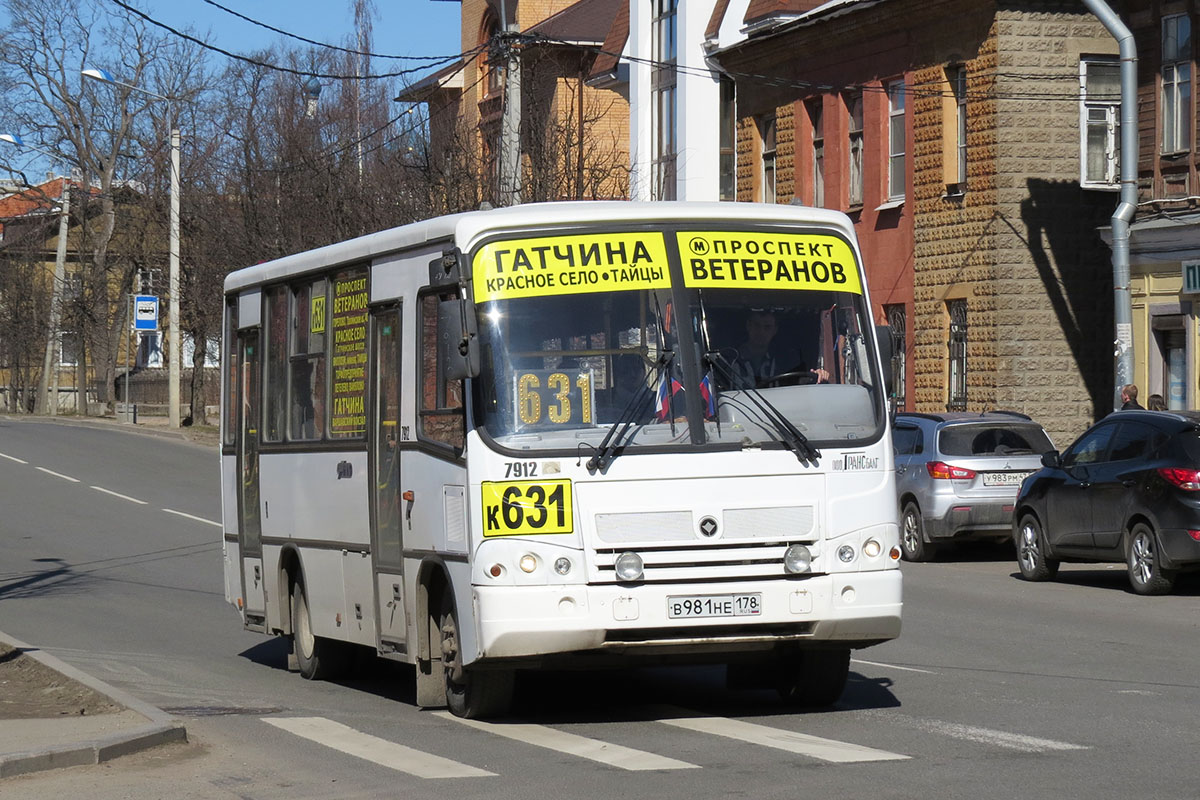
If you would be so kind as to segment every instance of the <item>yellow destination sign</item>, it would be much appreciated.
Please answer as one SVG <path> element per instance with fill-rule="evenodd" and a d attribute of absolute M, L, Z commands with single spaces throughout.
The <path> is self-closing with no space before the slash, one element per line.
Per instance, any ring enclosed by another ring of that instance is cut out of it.
<path fill-rule="evenodd" d="M 782 232 L 708 232 L 685 231 L 677 234 L 686 287 L 699 288 L 784 289 L 843 291 L 862 294 L 854 253 L 845 240 L 829 234 L 797 234 Z"/>
<path fill-rule="evenodd" d="M 478 302 L 515 298 L 610 291 L 658 289 L 670 286 L 664 234 L 649 232 L 625 232 L 570 235 L 496 241 L 485 245 L 476 252 L 473 262 L 474 300 Z"/>
<path fill-rule="evenodd" d="M 570 479 L 534 482 L 526 481 L 496 482 L 483 482 L 481 487 L 483 518 L 483 535 L 487 537 L 540 534 L 564 534 L 573 532 L 572 492 Z"/>

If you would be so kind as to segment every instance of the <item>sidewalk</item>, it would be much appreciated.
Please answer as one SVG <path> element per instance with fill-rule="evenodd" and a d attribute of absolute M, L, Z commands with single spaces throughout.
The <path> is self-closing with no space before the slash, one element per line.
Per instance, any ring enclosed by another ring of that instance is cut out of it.
<path fill-rule="evenodd" d="M 75 682 L 106 699 L 105 707 L 118 709 L 90 716 L 76 715 L 48 718 L 4 718 L 0 713 L 0 778 L 63 767 L 96 764 L 165 743 L 187 740 L 186 728 L 183 723 L 163 711 L 84 673 L 36 647 L 23 643 L 0 631 L 0 640 L 19 651 L 17 658 L 31 658 L 58 676 Z"/>
<path fill-rule="evenodd" d="M 215 424 L 208 426 L 189 426 L 172 429 L 166 416 L 139 415 L 137 424 L 126 422 L 122 419 L 106 416 L 101 417 L 91 416 L 84 417 L 72 414 L 52 415 L 15 414 L 0 412 L 0 417 L 13 421 L 53 422 L 70 425 L 86 425 L 111 428 L 130 433 L 167 437 L 189 442 L 201 446 L 217 448 L 220 443 L 219 430 Z"/>

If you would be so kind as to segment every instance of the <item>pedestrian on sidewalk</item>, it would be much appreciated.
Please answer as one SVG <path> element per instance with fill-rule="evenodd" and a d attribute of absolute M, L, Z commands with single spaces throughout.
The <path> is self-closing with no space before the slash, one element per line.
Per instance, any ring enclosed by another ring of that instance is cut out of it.
<path fill-rule="evenodd" d="M 1137 402 L 1138 392 L 1138 388 L 1136 384 L 1130 383 L 1122 387 L 1121 392 L 1121 397 L 1122 403 L 1121 410 L 1144 410 L 1142 406 Z"/>

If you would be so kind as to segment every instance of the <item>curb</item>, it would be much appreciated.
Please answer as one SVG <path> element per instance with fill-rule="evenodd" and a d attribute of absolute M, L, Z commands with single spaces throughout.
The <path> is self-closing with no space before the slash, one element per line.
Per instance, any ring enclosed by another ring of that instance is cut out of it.
<path fill-rule="evenodd" d="M 147 723 L 119 733 L 33 751 L 0 754 L 0 779 L 18 775 L 70 766 L 93 765 L 166 743 L 187 741 L 186 727 L 181 721 L 154 706 L 85 673 L 38 648 L 22 642 L 0 631 L 0 638 L 29 657 L 107 697 L 113 702 L 139 714 L 147 719 Z"/>

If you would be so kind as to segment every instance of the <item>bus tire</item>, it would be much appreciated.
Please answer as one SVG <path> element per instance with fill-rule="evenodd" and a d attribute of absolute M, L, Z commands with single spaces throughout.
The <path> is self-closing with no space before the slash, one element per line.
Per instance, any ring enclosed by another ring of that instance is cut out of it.
<path fill-rule="evenodd" d="M 468 719 L 479 719 L 505 715 L 511 706 L 516 676 L 512 670 L 483 670 L 463 665 L 460 639 L 458 635 L 459 626 L 452 593 L 447 585 L 443 594 L 439 627 L 441 636 L 441 658 L 445 676 L 447 708 L 456 716 Z"/>
<path fill-rule="evenodd" d="M 847 681 L 850 657 L 850 648 L 839 648 L 824 650 L 790 650 L 781 655 L 779 677 L 777 689 L 783 701 L 789 705 L 807 708 L 819 708 L 831 706 L 841 697 Z"/>
<path fill-rule="evenodd" d="M 291 608 L 293 635 L 293 643 L 298 669 L 302 677 L 309 680 L 329 680 L 344 674 L 348 666 L 350 653 L 347 644 L 313 635 L 308 604 L 303 584 L 298 581 L 293 583 L 291 594 Z"/>

